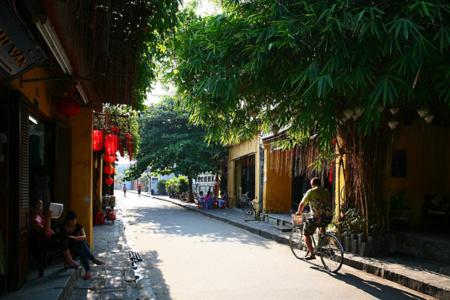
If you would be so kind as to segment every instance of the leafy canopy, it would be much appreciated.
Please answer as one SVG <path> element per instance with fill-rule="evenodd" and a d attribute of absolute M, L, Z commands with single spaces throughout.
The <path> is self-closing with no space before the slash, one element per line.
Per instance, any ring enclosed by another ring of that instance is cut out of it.
<path fill-rule="evenodd" d="M 139 121 L 141 136 L 140 151 L 137 157 L 137 163 L 132 167 L 129 177 L 139 177 L 149 166 L 153 172 L 164 174 L 172 173 L 184 175 L 194 179 L 200 172 L 212 171 L 216 169 L 218 162 L 224 154 L 224 150 L 222 146 L 205 143 L 205 131 L 199 127 L 190 124 L 188 114 L 184 111 L 178 109 L 175 100 L 171 98 L 166 98 L 161 103 L 151 106 L 144 112 Z"/>
<path fill-rule="evenodd" d="M 319 134 L 322 141 L 329 142 L 341 122 L 344 109 L 358 107 L 364 110 L 356 125 L 366 133 L 381 125 L 381 106 L 395 106 L 415 108 L 424 105 L 436 108 L 444 106 L 447 111 L 450 104 L 450 79 L 449 56 L 450 35 L 448 2 L 439 0 L 419 1 L 394 0 L 390 1 L 325 0 L 311 1 L 289 0 L 248 0 L 243 1 L 224 1 L 224 14 L 201 18 L 188 11 L 183 12 L 171 47 L 172 63 L 168 68 L 170 77 L 174 80 L 193 122 L 208 129 L 208 138 L 225 143 L 235 143 L 260 131 L 271 131 L 287 126 L 292 139 L 301 140 L 313 133 Z"/>
<path fill-rule="evenodd" d="M 176 15 L 179 9 L 181 0 L 159 0 L 150 2 L 146 4 L 152 8 L 152 13 L 146 21 L 148 28 L 139 34 L 139 41 L 137 53 L 138 53 L 136 69 L 136 78 L 134 84 L 134 96 L 136 97 L 137 109 L 144 110 L 144 102 L 147 98 L 147 94 L 152 84 L 157 76 L 157 63 L 164 56 L 165 50 L 164 42 L 171 34 L 177 22 Z"/>

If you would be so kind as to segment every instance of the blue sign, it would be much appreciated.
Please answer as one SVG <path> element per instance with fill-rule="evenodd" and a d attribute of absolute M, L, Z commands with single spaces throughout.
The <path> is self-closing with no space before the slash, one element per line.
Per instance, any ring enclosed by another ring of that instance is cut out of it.
<path fill-rule="evenodd" d="M 0 1 L 0 71 L 6 74 L 7 77 L 13 77 L 26 70 L 36 63 L 44 58 L 43 52 L 33 39 L 29 34 L 25 27 L 16 16 L 14 12 L 7 1 Z"/>

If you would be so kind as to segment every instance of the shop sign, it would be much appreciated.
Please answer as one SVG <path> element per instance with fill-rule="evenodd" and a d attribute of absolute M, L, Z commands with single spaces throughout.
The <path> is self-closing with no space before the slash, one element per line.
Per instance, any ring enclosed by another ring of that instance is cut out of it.
<path fill-rule="evenodd" d="M 29 68 L 44 57 L 43 53 L 37 45 L 24 26 L 15 15 L 8 2 L 9 1 L 0 1 L 0 76 L 2 75 L 8 77 L 13 77 Z"/>

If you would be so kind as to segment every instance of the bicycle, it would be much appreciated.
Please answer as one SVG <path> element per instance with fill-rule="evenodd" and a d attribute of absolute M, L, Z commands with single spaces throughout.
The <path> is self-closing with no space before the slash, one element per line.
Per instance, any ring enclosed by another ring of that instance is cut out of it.
<path fill-rule="evenodd" d="M 257 217 L 256 216 L 256 210 L 253 203 L 253 199 L 250 199 L 248 196 L 248 192 L 246 193 L 241 195 L 240 198 L 240 207 L 243 213 L 249 216 Z"/>
<path fill-rule="evenodd" d="M 342 245 L 338 238 L 331 232 L 326 232 L 323 234 L 319 232 L 319 238 L 317 246 L 313 234 L 311 237 L 316 255 L 319 256 L 324 267 L 328 271 L 332 273 L 337 273 L 342 266 L 344 258 L 344 253 Z M 303 230 L 304 224 L 302 221 L 304 217 L 302 216 L 293 215 L 293 220 L 292 221 L 293 225 L 289 240 L 290 248 L 295 257 L 298 259 L 304 260 L 309 253 L 303 238 Z M 295 220 L 298 216 L 300 220 Z M 307 252 L 303 256 L 302 252 Z"/>

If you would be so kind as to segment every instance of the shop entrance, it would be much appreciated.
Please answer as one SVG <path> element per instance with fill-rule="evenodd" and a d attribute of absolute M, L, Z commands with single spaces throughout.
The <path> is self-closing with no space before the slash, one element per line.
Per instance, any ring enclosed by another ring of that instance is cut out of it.
<path fill-rule="evenodd" d="M 241 195 L 247 193 L 250 199 L 255 199 L 255 154 L 250 155 L 240 158 L 235 161 L 236 169 L 236 184 L 237 198 L 238 202 Z"/>

